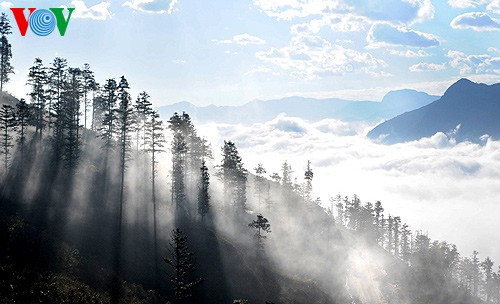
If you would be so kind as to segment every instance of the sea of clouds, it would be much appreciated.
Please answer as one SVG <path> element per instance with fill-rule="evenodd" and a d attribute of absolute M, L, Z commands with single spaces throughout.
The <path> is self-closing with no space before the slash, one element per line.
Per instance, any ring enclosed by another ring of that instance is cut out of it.
<path fill-rule="evenodd" d="M 381 200 L 388 214 L 401 216 L 402 220 L 410 225 L 410 229 L 428 232 L 432 239 L 443 240 L 457 245 L 462 255 L 469 256 L 475 248 L 484 259 L 488 255 L 500 264 L 500 219 L 500 142 L 485 137 L 482 145 L 470 143 L 456 143 L 452 134 L 437 133 L 432 137 L 402 144 L 384 145 L 370 140 L 365 135 L 374 126 L 360 122 L 348 123 L 333 119 L 311 122 L 281 114 L 271 121 L 250 126 L 210 123 L 198 125 L 199 133 L 212 143 L 216 165 L 220 162 L 220 148 L 227 139 L 236 143 L 247 169 L 251 171 L 261 162 L 267 170 L 267 174 L 280 171 L 281 164 L 286 160 L 291 164 L 298 182 L 302 182 L 307 161 L 310 160 L 314 173 L 314 195 L 321 197 L 323 207 L 330 207 L 329 198 L 339 194 L 343 196 L 357 194 L 363 202 Z"/>

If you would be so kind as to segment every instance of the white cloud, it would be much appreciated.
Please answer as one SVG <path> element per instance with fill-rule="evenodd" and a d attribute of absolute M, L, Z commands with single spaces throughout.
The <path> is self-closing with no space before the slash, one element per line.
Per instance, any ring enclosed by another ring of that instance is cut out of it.
<path fill-rule="evenodd" d="M 177 10 L 177 6 L 178 0 L 133 0 L 129 1 L 123 2 L 123 6 L 126 6 L 132 9 L 137 11 L 149 13 L 164 14 L 172 14 Z"/>
<path fill-rule="evenodd" d="M 180 59 L 175 59 L 177 60 L 172 60 L 172 63 L 177 64 L 186 64 L 187 62 L 186 60 Z"/>
<path fill-rule="evenodd" d="M 392 49 L 388 49 L 389 54 L 396 56 L 404 57 L 409 58 L 417 58 L 428 57 L 431 55 L 430 54 L 423 50 L 416 50 L 418 51 L 408 50 L 403 51 Z"/>
<path fill-rule="evenodd" d="M 293 78 L 309 80 L 329 75 L 343 75 L 353 72 L 361 72 L 375 76 L 388 76 L 382 70 L 387 66 L 385 62 L 372 56 L 370 53 L 364 52 L 364 53 L 333 44 L 326 40 L 318 36 L 310 35 L 300 35 L 292 38 L 290 45 L 282 48 L 273 48 L 266 52 L 259 52 L 256 54 L 257 58 L 267 63 L 273 64 L 290 73 Z"/>
<path fill-rule="evenodd" d="M 353 12 L 369 18 L 373 20 L 394 22 L 408 24 L 423 22 L 434 18 L 435 10 L 433 4 L 432 6 L 431 0 L 373 0 L 369 1 L 347 0 L 345 1 L 350 4 Z"/>
<path fill-rule="evenodd" d="M 408 23 L 421 22 L 427 20 L 432 19 L 434 15 L 434 8 L 430 0 L 375 0 L 369 1 L 347 0 L 254 0 L 254 4 L 264 13 L 279 20 L 282 19 L 289 20 L 311 16 L 321 16 L 336 13 L 344 13 L 349 12 L 361 16 L 367 17 L 373 20 L 377 20 L 394 21 Z"/>
<path fill-rule="evenodd" d="M 340 10 L 344 10 L 348 7 L 343 2 L 345 0 L 267 0 L 254 0 L 254 3 L 261 11 L 269 16 L 275 17 L 279 20 L 290 20 L 299 17 L 305 17 L 313 15 L 322 15 L 326 13 Z"/>
<path fill-rule="evenodd" d="M 486 54 L 474 55 L 467 55 L 462 52 L 451 50 L 446 54 L 450 59 L 450 65 L 454 68 L 459 69 L 461 75 L 476 74 L 490 73 L 491 74 L 500 74 L 500 57 L 494 57 L 490 55 Z"/>
<path fill-rule="evenodd" d="M 88 8 L 83 0 L 71 0 L 71 4 L 75 9 L 71 18 L 80 19 L 106 20 L 112 18 L 113 14 L 111 13 L 110 9 L 111 2 L 107 2 L 105 1 L 89 7 Z M 62 6 L 65 7 L 67 6 Z"/>
<path fill-rule="evenodd" d="M 493 0 L 448 0 L 448 3 L 451 7 L 464 9 L 465 8 L 475 8 L 475 7 L 487 4 Z"/>
<path fill-rule="evenodd" d="M 471 8 L 475 8 L 487 5 L 486 10 L 499 14 L 500 12 L 500 0 L 448 0 L 448 3 L 451 7 L 463 9 Z"/>
<path fill-rule="evenodd" d="M 486 50 L 491 53 L 495 53 L 500 54 L 500 49 L 494 47 L 490 47 Z"/>
<path fill-rule="evenodd" d="M 13 5 L 13 3 L 8 1 L 3 1 L 1 2 L 0 3 L 0 9 L 5 10 L 6 10 L 10 9 Z"/>
<path fill-rule="evenodd" d="M 431 0 L 423 0 L 421 4 L 420 8 L 417 14 L 417 19 L 416 17 L 415 22 L 422 22 L 433 19 L 435 14 L 435 10 L 433 4 L 432 6 Z"/>
<path fill-rule="evenodd" d="M 487 6 L 487 10 L 491 11 L 497 14 L 500 14 L 500 0 L 494 0 Z"/>
<path fill-rule="evenodd" d="M 266 43 L 266 41 L 258 37 L 250 35 L 246 33 L 238 35 L 237 35 L 233 37 L 233 41 L 237 44 L 242 45 L 261 45 Z"/>
<path fill-rule="evenodd" d="M 266 43 L 266 41 L 256 36 L 251 35 L 246 33 L 242 34 L 236 35 L 231 39 L 220 40 L 214 39 L 211 41 L 217 44 L 233 44 L 244 45 L 261 45 Z"/>
<path fill-rule="evenodd" d="M 439 71 L 444 70 L 446 66 L 445 63 L 441 64 L 426 63 L 420 62 L 410 67 L 409 70 L 413 72 L 420 72 L 435 71 Z"/>
<path fill-rule="evenodd" d="M 486 13 L 480 12 L 472 12 L 468 13 L 462 14 L 454 18 L 450 24 L 452 28 L 457 29 L 471 29 L 475 31 L 487 31 L 500 30 L 500 19 L 493 18 Z"/>
<path fill-rule="evenodd" d="M 314 19 L 306 23 L 296 24 L 291 27 L 292 33 L 299 34 L 303 33 L 310 34 L 318 34 L 323 27 L 328 27 L 334 32 L 352 32 L 363 31 L 370 24 L 370 20 L 365 17 L 353 15 L 354 14 L 328 14 L 319 19 Z"/>
<path fill-rule="evenodd" d="M 379 47 L 391 45 L 397 45 L 419 47 L 429 47 L 438 46 L 440 43 L 439 39 L 434 35 L 427 33 L 416 31 L 407 27 L 392 24 L 384 22 L 378 22 L 373 24 L 367 36 L 367 42 L 369 43 L 369 47 Z"/>

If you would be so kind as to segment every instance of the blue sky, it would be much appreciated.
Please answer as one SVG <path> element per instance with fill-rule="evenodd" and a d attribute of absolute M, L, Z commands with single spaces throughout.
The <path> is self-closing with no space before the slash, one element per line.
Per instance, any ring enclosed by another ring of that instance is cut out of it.
<path fill-rule="evenodd" d="M 315 97 L 337 97 L 353 99 L 378 100 L 390 89 L 412 88 L 440 95 L 449 85 L 460 78 L 467 77 L 480 82 L 492 83 L 500 81 L 500 0 L 227 0 L 136 0 L 109 2 L 93 1 L 9 1 L 0 2 L 0 7 L 11 17 L 14 32 L 11 36 L 16 74 L 6 88 L 16 96 L 23 97 L 27 71 L 36 57 L 42 58 L 47 65 L 56 56 L 67 58 L 71 66 L 80 66 L 88 62 L 95 71 L 99 82 L 125 74 L 135 93 L 146 89 L 157 106 L 184 100 L 200 105 L 216 104 L 220 105 L 241 104 L 254 99 L 268 99 L 296 95 Z M 77 8 L 64 38 L 55 33 L 46 37 L 39 37 L 30 32 L 23 38 L 19 34 L 8 7 L 58 7 L 63 5 Z"/>

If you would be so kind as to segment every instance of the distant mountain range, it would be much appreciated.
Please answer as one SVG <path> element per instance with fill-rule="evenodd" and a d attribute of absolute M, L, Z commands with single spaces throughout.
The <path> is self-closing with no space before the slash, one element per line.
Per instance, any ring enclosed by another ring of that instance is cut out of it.
<path fill-rule="evenodd" d="M 451 133 L 458 142 L 465 141 L 480 142 L 480 137 L 486 134 L 496 139 L 500 138 L 500 83 L 489 85 L 475 83 L 466 79 L 462 79 L 450 86 L 440 99 L 418 109 L 402 114 L 379 125 L 368 133 L 368 137 L 389 144 L 417 140 L 424 137 L 430 137 L 438 132 Z"/>
<path fill-rule="evenodd" d="M 289 97 L 281 99 L 264 101 L 258 100 L 250 102 L 240 106 L 219 106 L 211 105 L 203 107 L 199 107 L 187 102 L 182 102 L 160 107 L 159 112 L 164 118 L 169 117 L 175 112 L 186 112 L 195 120 L 199 122 L 238 123 L 247 125 L 271 120 L 281 113 L 292 116 L 312 121 L 316 121 L 327 118 L 332 118 L 347 121 L 360 121 L 375 122 L 393 117 L 402 113 L 416 109 L 426 105 L 440 97 L 412 90 L 390 91 L 380 102 L 366 101 L 354 101 L 339 99 L 319 99 L 300 97 Z"/>

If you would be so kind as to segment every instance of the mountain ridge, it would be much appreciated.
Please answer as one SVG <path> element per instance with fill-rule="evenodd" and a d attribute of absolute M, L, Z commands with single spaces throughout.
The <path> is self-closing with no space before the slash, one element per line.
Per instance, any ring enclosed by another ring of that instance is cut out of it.
<path fill-rule="evenodd" d="M 434 135 L 438 132 L 448 133 L 455 129 L 453 136 L 458 142 L 464 141 L 481 142 L 482 135 L 487 135 L 500 139 L 500 123 L 497 118 L 500 113 L 500 83 L 489 85 L 481 83 L 476 83 L 464 78 L 462 78 L 449 87 L 441 98 L 420 108 L 397 116 L 378 125 L 367 134 L 369 138 L 390 144 L 416 140 Z"/>
<path fill-rule="evenodd" d="M 203 122 L 242 123 L 248 125 L 268 121 L 283 113 L 289 116 L 294 116 L 313 121 L 330 118 L 348 121 L 364 121 L 375 122 L 393 117 L 404 112 L 418 108 L 440 98 L 417 90 L 404 89 L 388 92 L 381 101 L 360 101 L 335 98 L 320 99 L 297 96 L 268 100 L 254 100 L 238 106 L 217 106 L 212 104 L 207 106 L 198 107 L 187 101 L 183 101 L 157 108 L 163 117 L 169 117 L 175 112 L 188 112 L 195 121 Z"/>

